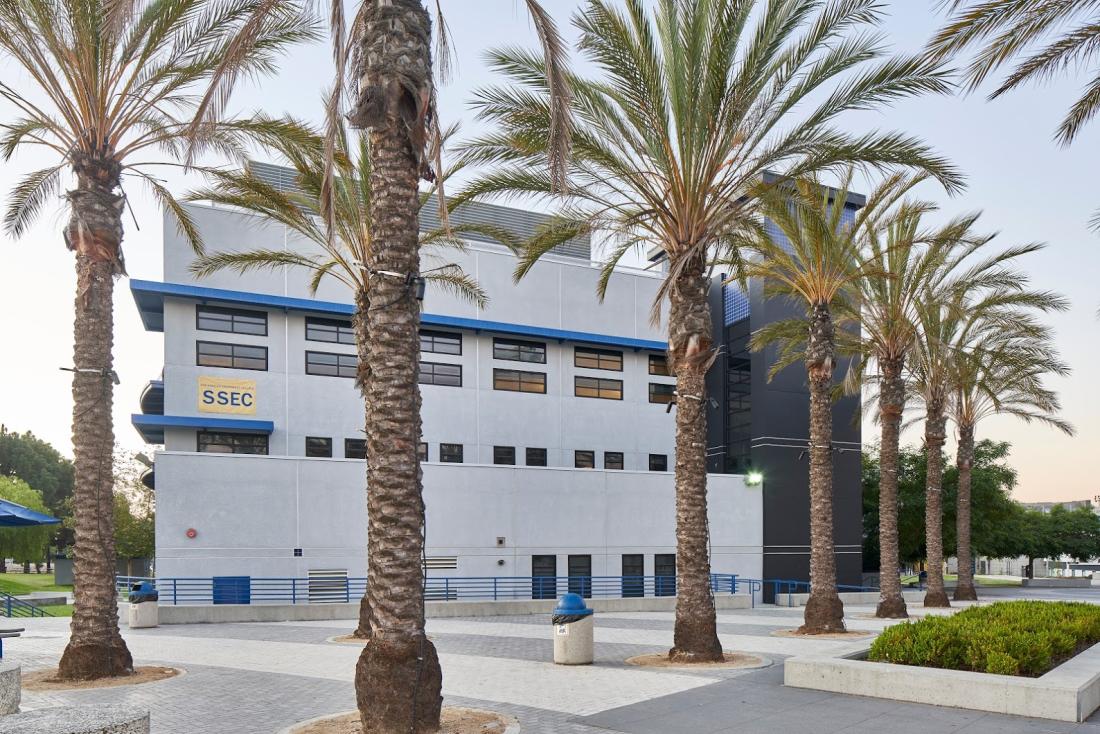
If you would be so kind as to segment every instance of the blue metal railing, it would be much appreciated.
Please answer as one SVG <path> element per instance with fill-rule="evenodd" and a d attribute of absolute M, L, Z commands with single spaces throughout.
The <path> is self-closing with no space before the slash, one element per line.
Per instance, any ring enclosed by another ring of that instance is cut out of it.
<path fill-rule="evenodd" d="M 787 598 L 788 606 L 790 606 L 792 595 L 798 593 L 809 593 L 811 588 L 810 581 L 787 579 L 767 579 L 762 582 L 771 585 L 775 599 L 785 594 Z M 879 592 L 879 587 L 837 584 L 837 592 Z"/>
<path fill-rule="evenodd" d="M 358 577 L 283 578 L 236 576 L 214 577 L 179 577 L 157 578 L 118 576 L 116 582 L 119 593 L 125 595 L 137 582 L 152 582 L 159 594 L 161 604 L 171 605 L 204 604 L 290 604 L 353 602 L 361 598 L 366 591 L 366 579 Z M 676 592 L 676 576 L 533 576 L 529 577 L 428 577 L 425 582 L 424 598 L 429 601 L 555 599 L 567 592 L 578 593 L 585 597 L 618 598 L 674 596 Z M 742 582 L 735 574 L 711 574 L 711 587 L 714 593 L 734 594 L 746 591 L 753 594 L 761 588 L 759 581 Z"/>
<path fill-rule="evenodd" d="M 0 613 L 9 618 L 16 617 L 52 617 L 53 615 L 41 608 L 25 601 L 18 599 L 12 595 L 5 592 L 0 592 Z"/>

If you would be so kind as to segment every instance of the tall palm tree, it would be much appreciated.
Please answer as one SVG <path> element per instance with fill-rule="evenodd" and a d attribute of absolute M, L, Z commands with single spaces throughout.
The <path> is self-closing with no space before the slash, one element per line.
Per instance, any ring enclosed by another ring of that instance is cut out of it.
<path fill-rule="evenodd" d="M 838 351 L 852 351 L 858 342 L 860 282 L 885 276 L 875 258 L 866 258 L 864 242 L 900 197 L 923 177 L 891 177 L 873 191 L 864 206 L 854 213 L 848 205 L 851 171 L 836 191 L 809 177 L 758 191 L 760 214 L 782 234 L 776 238 L 762 228 L 750 245 L 753 255 L 741 265 L 744 277 L 763 279 L 765 296 L 789 299 L 806 308 L 806 317 L 775 321 L 754 332 L 750 346 L 756 351 L 778 342 L 779 351 L 769 377 L 797 361 L 805 363 L 809 386 L 810 577 L 811 585 L 801 633 L 815 634 L 844 631 L 843 606 L 838 594 L 833 526 L 832 439 L 834 376 Z"/>
<path fill-rule="evenodd" d="M 1090 0 L 943 0 L 942 4 L 954 14 L 928 44 L 928 57 L 940 60 L 952 59 L 971 49 L 976 49 L 976 53 L 963 70 L 963 78 L 970 91 L 976 90 L 993 74 L 1006 66 L 1013 65 L 1007 76 L 996 86 L 989 98 L 995 98 L 1029 83 L 1041 83 L 1076 69 L 1086 75 L 1081 94 L 1064 117 L 1057 130 L 1056 139 L 1063 146 L 1069 146 L 1084 127 L 1100 110 L 1100 3 Z M 1100 211 L 1092 219 L 1093 228 L 1100 227 Z"/>
<path fill-rule="evenodd" d="M 613 247 L 602 267 L 601 296 L 615 266 L 638 245 L 660 248 L 669 266 L 652 311 L 656 316 L 667 298 L 670 365 L 676 376 L 676 493 L 678 594 L 672 659 L 705 662 L 721 656 L 709 579 L 705 450 L 705 375 L 715 356 L 709 299 L 711 259 L 737 260 L 736 238 L 752 229 L 758 202 L 749 195 L 767 171 L 793 176 L 855 164 L 867 167 L 909 166 L 929 170 L 953 190 L 961 185 L 957 171 L 915 139 L 897 133 L 846 134 L 832 126 L 844 111 L 879 106 L 901 97 L 947 90 L 946 75 L 936 66 L 915 58 L 886 58 L 875 33 L 882 11 L 872 0 L 794 0 L 765 4 L 756 0 L 661 0 L 649 14 L 640 0 L 628 0 L 623 10 L 607 0 L 589 0 L 573 21 L 580 33 L 580 50 L 601 73 L 592 79 L 572 75 L 573 150 L 563 190 L 545 173 L 551 122 L 543 66 L 536 55 L 513 49 L 492 53 L 491 64 L 513 84 L 480 90 L 475 104 L 482 118 L 498 127 L 469 145 L 470 160 L 492 168 L 466 191 L 467 196 L 495 197 L 524 196 L 550 202 L 562 218 L 522 254 L 515 276 L 522 278 L 553 245 L 579 232 L 604 231 L 613 236 Z"/>
<path fill-rule="evenodd" d="M 178 162 L 185 154 L 181 137 L 197 107 L 197 95 L 232 48 L 237 31 L 264 0 L 123 0 L 115 3 L 104 0 L 0 0 L 0 60 L 8 60 L 28 79 L 21 92 L 8 77 L 0 81 L 0 95 L 23 116 L 0 125 L 0 150 L 5 161 L 22 148 L 41 145 L 57 157 L 48 167 L 30 173 L 13 190 L 4 219 L 5 231 L 18 238 L 60 189 L 65 173 L 75 176 L 75 186 L 65 195 L 69 216 L 62 233 L 66 246 L 75 253 L 77 281 L 74 334 L 73 409 L 75 548 L 75 600 L 70 640 L 59 665 L 61 678 L 86 679 L 132 673 L 132 660 L 118 629 L 113 530 L 112 457 L 114 439 L 111 412 L 115 374 L 112 368 L 112 311 L 114 279 L 124 273 L 122 248 L 125 175 L 146 184 L 164 207 L 175 213 L 182 232 L 197 246 L 201 244 L 194 224 L 148 167 Z M 284 48 L 317 37 L 314 22 L 290 3 L 256 27 L 256 44 L 237 60 L 243 73 L 268 73 Z M 247 139 L 271 133 L 270 123 L 212 117 L 200 127 L 194 150 L 238 155 Z"/>
<path fill-rule="evenodd" d="M 1044 386 L 1042 380 L 1048 374 L 1063 376 L 1070 372 L 1052 348 L 1050 331 L 1022 310 L 1025 306 L 1043 312 L 1066 310 L 1068 304 L 1063 298 L 1045 292 L 1012 295 L 1016 307 L 992 315 L 981 313 L 979 321 L 970 328 L 958 330 L 967 343 L 956 344 L 955 389 L 949 403 L 948 414 L 956 424 L 958 435 L 956 466 L 958 471 L 957 516 L 957 542 L 958 582 L 953 596 L 956 601 L 977 600 L 972 563 L 971 534 L 971 477 L 977 424 L 985 418 L 998 414 L 1011 415 L 1029 422 L 1035 421 L 1055 427 L 1068 435 L 1073 435 L 1073 426 L 1057 416 L 1060 407 L 1056 394 Z"/>
<path fill-rule="evenodd" d="M 292 230 L 318 247 L 314 254 L 283 250 L 259 249 L 241 252 L 218 252 L 197 258 L 191 269 L 201 277 L 225 268 L 244 273 L 254 269 L 296 267 L 313 273 L 309 286 L 314 293 L 327 276 L 347 285 L 357 309 L 353 319 L 358 357 L 356 385 L 366 400 L 371 370 L 366 316 L 371 306 L 370 279 L 365 263 L 369 262 L 374 242 L 371 215 L 371 158 L 367 138 L 359 133 L 349 136 L 341 129 L 333 150 L 336 176 L 329 185 L 326 175 L 326 139 L 300 123 L 286 122 L 286 134 L 269 142 L 269 147 L 289 162 L 295 174 L 295 190 L 278 189 L 249 169 L 230 171 L 218 168 L 205 169 L 213 185 L 190 193 L 189 199 L 236 207 L 262 215 Z M 441 258 L 447 250 L 465 251 L 462 234 L 478 233 L 491 236 L 513 249 L 518 244 L 507 230 L 485 223 L 473 223 L 421 233 L 419 239 L 424 258 L 433 265 L 423 273 L 427 282 L 483 306 L 489 300 L 479 285 L 458 266 Z M 370 637 L 369 595 L 363 595 L 356 637 Z M 316 216 L 326 195 L 332 203 L 330 222 L 335 238 Z M 432 188 L 420 193 L 420 205 L 425 207 L 436 192 Z M 461 166 L 452 166 L 440 176 L 444 182 Z M 368 541 L 378 533 L 368 526 Z"/>

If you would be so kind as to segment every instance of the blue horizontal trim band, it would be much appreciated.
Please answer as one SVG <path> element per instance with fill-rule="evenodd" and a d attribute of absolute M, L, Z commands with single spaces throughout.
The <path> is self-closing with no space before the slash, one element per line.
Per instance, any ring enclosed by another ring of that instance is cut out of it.
<path fill-rule="evenodd" d="M 271 434 L 274 430 L 274 423 L 270 421 L 247 419 L 216 418 L 201 416 L 183 416 L 132 414 L 131 419 L 133 425 L 148 443 L 163 443 L 164 429 L 169 428 L 218 429 L 242 432 Z"/>
<path fill-rule="evenodd" d="M 130 287 L 147 330 L 163 332 L 163 299 L 167 296 L 199 300 L 283 309 L 294 311 L 351 316 L 355 308 L 350 304 L 195 286 L 191 285 L 140 280 L 131 280 Z M 543 327 L 425 313 L 420 318 L 424 325 L 515 335 L 653 351 L 666 351 L 666 342 Z"/>

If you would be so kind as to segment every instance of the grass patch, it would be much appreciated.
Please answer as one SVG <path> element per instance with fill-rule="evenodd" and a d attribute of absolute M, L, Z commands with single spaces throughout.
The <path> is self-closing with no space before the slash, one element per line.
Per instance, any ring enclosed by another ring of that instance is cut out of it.
<path fill-rule="evenodd" d="M 40 608 L 52 616 L 57 617 L 71 617 L 73 614 L 73 605 L 48 605 L 40 607 Z"/>
<path fill-rule="evenodd" d="M 919 621 L 900 624 L 886 629 L 872 644 L 868 659 L 879 662 L 1019 676 L 1037 677 L 1086 648 L 1100 641 L 1100 606 L 1075 602 L 1014 601 L 997 603 L 984 607 L 973 607 L 951 616 L 929 616 Z"/>
<path fill-rule="evenodd" d="M 55 583 L 55 578 L 53 574 L 43 574 L 1 573 L 0 578 L 0 591 L 15 595 L 26 594 L 38 591 L 72 591 L 72 586 L 60 586 Z"/>

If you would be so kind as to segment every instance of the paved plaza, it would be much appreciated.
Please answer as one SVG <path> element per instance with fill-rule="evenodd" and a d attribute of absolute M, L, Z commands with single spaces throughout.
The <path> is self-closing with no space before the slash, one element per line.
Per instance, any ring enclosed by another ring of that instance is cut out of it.
<path fill-rule="evenodd" d="M 1100 712 L 1083 725 L 1031 719 L 786 688 L 782 684 L 784 658 L 799 654 L 843 654 L 866 642 L 776 637 L 773 632 L 798 626 L 801 610 L 765 607 L 719 613 L 719 631 L 725 648 L 764 656 L 773 664 L 757 670 L 718 670 L 642 669 L 624 664 L 626 657 L 668 649 L 672 641 L 671 612 L 598 613 L 594 666 L 568 667 L 552 665 L 551 621 L 547 615 L 429 620 L 428 630 L 441 656 L 446 704 L 495 709 L 517 717 L 525 734 L 625 732 L 644 734 L 847 732 L 1010 734 L 1029 732 L 1100 732 Z M 352 674 L 360 647 L 331 642 L 331 638 L 351 632 L 353 622 L 319 622 L 180 625 L 124 632 L 137 664 L 165 664 L 184 669 L 184 676 L 146 685 L 57 693 L 24 693 L 23 710 L 50 705 L 93 702 L 133 703 L 150 709 L 156 734 L 273 734 L 298 721 L 354 708 Z M 67 638 L 67 619 L 25 619 L 26 634 L 5 644 L 6 659 L 21 663 L 25 671 L 56 665 Z M 882 630 L 885 623 L 867 618 L 873 607 L 848 608 L 850 629 Z M 1036 590 L 1029 598 L 1093 598 L 1100 603 L 1100 592 Z M 987 593 L 986 599 L 1021 596 L 1019 589 Z"/>

